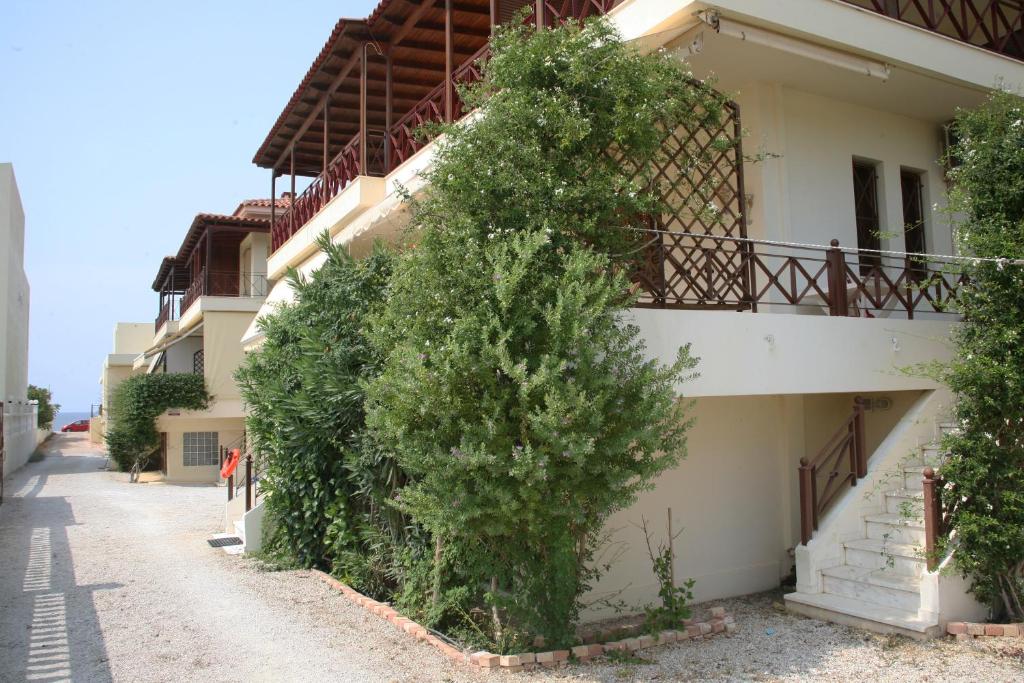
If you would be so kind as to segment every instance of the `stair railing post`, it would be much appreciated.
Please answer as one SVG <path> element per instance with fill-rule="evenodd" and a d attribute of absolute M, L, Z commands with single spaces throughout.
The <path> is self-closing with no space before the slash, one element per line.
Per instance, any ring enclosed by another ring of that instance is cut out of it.
<path fill-rule="evenodd" d="M 938 527 L 941 519 L 941 502 L 938 497 L 938 488 L 935 473 L 933 467 L 925 467 L 923 471 L 923 492 L 926 560 L 928 571 L 935 571 L 937 564 L 937 541 L 939 531 Z"/>
<path fill-rule="evenodd" d="M 227 481 L 227 486 L 228 500 L 229 502 L 233 500 L 235 487 L 234 482 L 234 472 L 228 476 Z"/>
<path fill-rule="evenodd" d="M 814 468 L 808 463 L 807 457 L 800 458 L 799 475 L 801 541 L 805 546 L 810 540 L 815 526 L 814 517 L 814 498 L 813 494 L 814 484 Z"/>
<path fill-rule="evenodd" d="M 857 466 L 855 471 L 857 479 L 864 478 L 867 474 L 867 461 L 864 412 L 865 410 L 865 402 L 863 398 L 859 396 L 854 398 L 854 446 Z"/>
<path fill-rule="evenodd" d="M 840 242 L 836 239 L 832 239 L 829 248 L 826 253 L 826 260 L 828 271 L 829 299 L 829 306 L 830 316 L 849 317 L 848 293 L 846 287 L 846 269 L 845 256 L 839 246 Z"/>
<path fill-rule="evenodd" d="M 246 455 L 246 463 L 245 482 L 246 486 L 245 501 L 245 509 L 247 513 L 252 507 L 252 459 L 251 455 Z"/>

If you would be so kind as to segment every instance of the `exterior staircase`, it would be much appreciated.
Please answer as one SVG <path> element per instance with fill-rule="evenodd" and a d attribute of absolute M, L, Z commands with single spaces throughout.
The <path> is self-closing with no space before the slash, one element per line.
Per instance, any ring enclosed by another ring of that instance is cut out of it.
<path fill-rule="evenodd" d="M 915 418 L 902 426 L 911 433 L 930 412 L 932 438 L 921 439 L 919 428 L 916 439 L 927 443 L 906 448 L 908 438 L 915 438 L 913 434 L 891 435 L 890 457 L 874 464 L 874 469 L 864 481 L 870 488 L 859 485 L 848 490 L 846 502 L 823 521 L 820 533 L 807 544 L 797 547 L 798 591 L 784 596 L 789 612 L 884 633 L 897 633 L 918 639 L 941 636 L 946 622 L 957 616 L 947 612 L 977 609 L 965 596 L 957 576 L 952 597 L 939 604 L 942 595 L 952 593 L 939 585 L 948 579 L 926 569 L 923 470 L 928 465 L 938 470 L 942 460 L 938 442 L 954 425 L 938 422 L 934 404 L 929 411 L 919 411 Z"/>

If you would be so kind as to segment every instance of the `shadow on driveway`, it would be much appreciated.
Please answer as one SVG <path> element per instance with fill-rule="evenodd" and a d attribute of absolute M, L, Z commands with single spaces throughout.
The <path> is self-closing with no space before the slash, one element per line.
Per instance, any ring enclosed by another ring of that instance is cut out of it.
<path fill-rule="evenodd" d="M 117 584 L 77 585 L 67 530 L 76 524 L 71 504 L 66 497 L 42 495 L 48 478 L 57 475 L 91 472 L 102 466 L 102 457 L 52 457 L 61 454 L 59 439 L 55 442 L 47 451 L 48 456 L 21 469 L 8 482 L 6 499 L 0 509 L 0 676 L 3 681 L 22 680 L 44 682 L 63 680 L 102 682 L 112 681 L 105 644 L 99 625 L 93 597 L 94 591 L 121 587 Z"/>

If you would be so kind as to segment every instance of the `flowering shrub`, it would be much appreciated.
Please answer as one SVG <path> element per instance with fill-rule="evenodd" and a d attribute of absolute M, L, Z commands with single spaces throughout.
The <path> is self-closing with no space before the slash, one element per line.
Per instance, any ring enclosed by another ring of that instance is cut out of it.
<path fill-rule="evenodd" d="M 593 560 L 608 516 L 625 507 L 683 454 L 687 419 L 675 390 L 696 364 L 684 347 L 670 366 L 648 361 L 637 328 L 629 322 L 629 274 L 642 244 L 632 230 L 643 216 L 668 211 L 650 171 L 661 153 L 664 130 L 722 111 L 723 100 L 712 89 L 693 83 L 677 61 L 662 53 L 643 56 L 622 42 L 606 21 L 593 21 L 583 28 L 573 25 L 537 32 L 519 26 L 499 33 L 482 82 L 462 95 L 481 109 L 472 124 L 447 126 L 423 196 L 415 201 L 409 248 L 398 261 L 386 305 L 371 321 L 371 338 L 384 359 L 380 374 L 367 380 L 367 420 L 411 479 L 392 503 L 430 532 L 436 547 L 431 579 L 405 598 L 425 611 L 441 603 L 450 613 L 429 612 L 435 620 L 487 612 L 487 624 L 475 618 L 472 626 L 503 649 L 541 634 L 552 647 L 572 644 L 581 600 L 600 569 Z"/>
<path fill-rule="evenodd" d="M 964 218 L 957 231 L 961 252 L 984 259 L 966 267 L 973 286 L 964 289 L 957 302 L 965 320 L 956 334 L 957 357 L 944 374 L 956 397 L 956 416 L 959 429 L 945 439 L 950 456 L 940 473 L 950 485 L 943 490 L 943 508 L 952 511 L 951 525 L 956 534 L 956 566 L 973 581 L 972 591 L 983 601 L 992 605 L 995 617 L 1024 621 L 1024 328 L 1024 266 L 996 259 L 1024 259 L 1024 102 L 1017 96 L 998 92 L 980 109 L 961 112 L 954 123 L 960 142 L 951 152 L 960 165 L 953 173 L 952 208 Z"/>

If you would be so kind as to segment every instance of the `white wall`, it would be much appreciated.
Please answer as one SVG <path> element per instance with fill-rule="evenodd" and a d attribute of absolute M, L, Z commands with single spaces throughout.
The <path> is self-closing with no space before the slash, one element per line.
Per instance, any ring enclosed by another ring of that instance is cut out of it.
<path fill-rule="evenodd" d="M 169 373 L 192 373 L 194 368 L 194 354 L 204 348 L 204 339 L 202 334 L 194 334 L 169 346 L 166 351 L 166 357 L 167 365 L 165 370 Z"/>
<path fill-rule="evenodd" d="M 27 404 L 29 310 L 30 300 L 29 284 L 24 269 L 24 241 L 25 218 L 15 178 L 12 164 L 2 163 L 0 167 L 0 290 L 0 393 L 0 400 L 4 401 L 5 473 L 12 471 L 23 464 L 35 448 L 35 407 Z"/>

